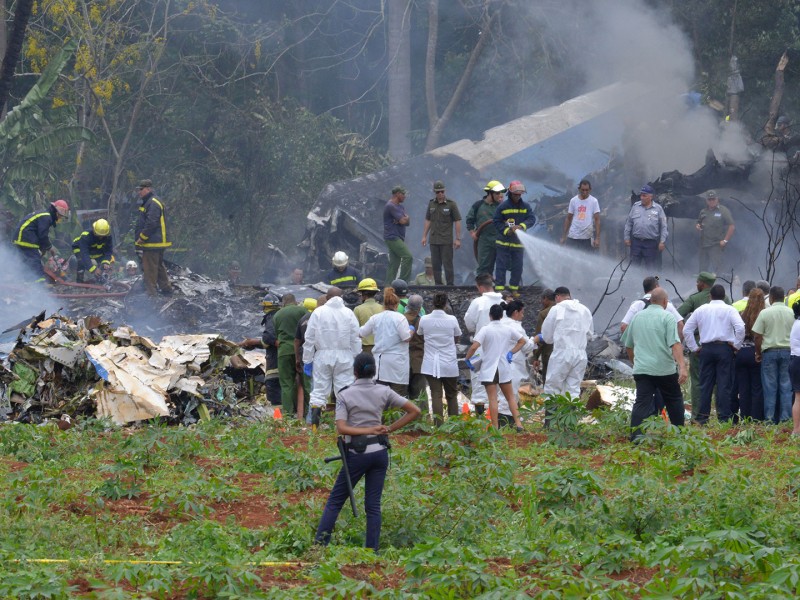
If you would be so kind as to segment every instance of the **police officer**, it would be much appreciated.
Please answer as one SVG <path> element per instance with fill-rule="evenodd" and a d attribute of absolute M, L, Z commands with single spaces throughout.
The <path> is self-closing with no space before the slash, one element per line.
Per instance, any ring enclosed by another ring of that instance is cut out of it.
<path fill-rule="evenodd" d="M 453 252 L 461 246 L 461 215 L 457 204 L 454 200 L 447 198 L 445 186 L 442 181 L 435 181 L 433 188 L 435 197 L 430 200 L 426 213 L 422 238 L 422 246 L 430 245 L 433 274 L 436 285 L 442 285 L 442 268 L 444 268 L 446 285 L 454 285 Z M 453 236 L 453 225 L 455 225 L 455 240 Z"/>
<path fill-rule="evenodd" d="M 667 220 L 663 209 L 660 205 L 653 202 L 654 189 L 648 185 L 644 185 L 640 191 L 640 200 L 633 204 L 626 220 L 624 231 L 624 244 L 630 247 L 630 260 L 632 265 L 640 265 L 651 270 L 660 269 L 662 262 L 662 254 L 668 234 Z"/>
<path fill-rule="evenodd" d="M 76 281 L 80 283 L 84 282 L 86 270 L 96 278 L 110 271 L 112 263 L 113 240 L 109 223 L 106 219 L 98 219 L 93 223 L 91 228 L 84 231 L 74 239 L 72 244 L 73 252 L 76 258 Z"/>
<path fill-rule="evenodd" d="M 371 354 L 361 353 L 354 358 L 354 383 L 340 390 L 337 395 L 335 418 L 337 432 L 344 437 L 347 446 L 346 461 L 353 488 L 361 478 L 365 478 L 366 547 L 378 551 L 381 526 L 381 499 L 389 461 L 388 450 L 388 434 L 393 433 L 420 416 L 421 412 L 417 406 L 384 385 L 378 384 L 372 380 L 376 374 L 375 361 Z M 329 543 L 338 516 L 349 496 L 346 478 L 343 466 L 330 493 L 315 535 L 315 542 L 324 545 Z M 382 413 L 389 408 L 399 408 L 406 413 L 388 426 L 382 424 Z"/>

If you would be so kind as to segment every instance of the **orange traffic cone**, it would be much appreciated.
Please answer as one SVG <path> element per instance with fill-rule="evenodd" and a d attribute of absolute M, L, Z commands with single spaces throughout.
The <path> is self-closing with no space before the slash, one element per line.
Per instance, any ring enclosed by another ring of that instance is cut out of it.
<path fill-rule="evenodd" d="M 486 419 L 490 421 L 490 423 L 492 419 L 491 416 L 491 409 L 487 407 L 485 415 Z"/>
<path fill-rule="evenodd" d="M 662 408 L 661 415 L 662 419 L 666 422 L 665 423 L 669 424 L 670 422 L 667 414 L 665 408 Z"/>
<path fill-rule="evenodd" d="M 469 406 L 467 402 L 464 402 L 462 406 L 461 412 L 462 414 L 462 419 L 467 420 L 470 416 L 470 411 Z"/>
<path fill-rule="evenodd" d="M 273 418 L 276 420 L 281 420 L 282 418 L 282 414 L 281 409 L 280 407 L 276 407 L 274 411 Z"/>

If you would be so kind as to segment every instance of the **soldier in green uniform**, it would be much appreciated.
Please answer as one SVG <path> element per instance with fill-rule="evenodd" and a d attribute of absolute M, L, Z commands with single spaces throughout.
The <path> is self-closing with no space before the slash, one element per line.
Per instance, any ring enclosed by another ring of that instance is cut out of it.
<path fill-rule="evenodd" d="M 461 226 L 461 215 L 457 204 L 454 200 L 447 198 L 445 186 L 442 181 L 435 181 L 433 188 L 435 197 L 430 200 L 426 213 L 422 237 L 422 246 L 430 245 L 431 256 L 434 278 L 436 285 L 442 285 L 442 271 L 444 267 L 446 285 L 454 285 L 453 250 L 460 248 L 462 231 Z M 455 224 L 455 240 L 452 234 Z"/>
<path fill-rule="evenodd" d="M 697 219 L 696 228 L 700 234 L 699 271 L 718 272 L 722 266 L 722 260 L 723 252 L 734 232 L 735 226 L 731 213 L 726 207 L 720 205 L 718 195 L 713 189 L 706 193 L 706 208 L 702 209 Z"/>
<path fill-rule="evenodd" d="M 689 296 L 681 305 L 678 309 L 678 313 L 683 317 L 685 322 L 691 314 L 699 307 L 710 302 L 710 289 L 715 284 L 716 278 L 716 274 L 704 271 L 697 274 L 697 292 Z M 692 409 L 692 420 L 696 420 L 699 413 L 700 399 L 699 364 L 699 359 L 697 353 L 692 352 L 689 357 L 691 386 L 690 390 Z M 730 300 L 726 295 L 725 300 L 726 304 L 731 304 Z"/>
<path fill-rule="evenodd" d="M 466 217 L 466 226 L 473 240 L 475 254 L 478 264 L 475 272 L 476 276 L 486 273 L 493 275 L 494 271 L 496 252 L 496 243 L 499 233 L 493 225 L 494 211 L 504 198 L 505 188 L 498 180 L 491 180 L 484 189 L 485 194 L 483 198 L 472 205 Z"/>
<path fill-rule="evenodd" d="M 369 278 L 365 278 L 359 282 L 357 289 L 361 296 L 362 303 L 357 306 L 353 309 L 360 326 L 365 325 L 371 316 L 383 311 L 383 306 L 374 299 L 379 291 L 376 280 Z M 362 336 L 362 351 L 371 354 L 374 346 L 374 335 Z"/>
<path fill-rule="evenodd" d="M 294 341 L 299 322 L 308 312 L 305 306 L 297 304 L 293 294 L 285 294 L 282 299 L 283 307 L 274 314 L 273 322 L 278 343 L 277 356 L 278 374 L 281 391 L 281 399 L 282 409 L 287 417 L 298 412 L 297 402 L 298 388 L 298 374 L 296 368 Z M 304 387 L 304 395 L 307 402 L 309 390 Z"/>

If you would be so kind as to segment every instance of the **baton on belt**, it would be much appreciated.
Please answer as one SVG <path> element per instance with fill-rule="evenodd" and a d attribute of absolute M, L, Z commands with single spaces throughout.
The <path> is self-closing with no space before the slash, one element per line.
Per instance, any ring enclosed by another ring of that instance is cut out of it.
<path fill-rule="evenodd" d="M 323 459 L 326 464 L 338 460 L 342 460 L 342 470 L 344 474 L 347 488 L 354 517 L 358 517 L 356 503 L 348 466 L 347 461 L 347 450 L 346 445 L 342 436 L 337 437 L 337 446 L 339 450 L 339 456 L 330 457 Z"/>

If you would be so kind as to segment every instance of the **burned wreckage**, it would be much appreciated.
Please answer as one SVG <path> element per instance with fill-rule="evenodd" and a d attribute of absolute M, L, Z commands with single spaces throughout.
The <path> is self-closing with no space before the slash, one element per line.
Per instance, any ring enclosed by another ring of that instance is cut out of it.
<path fill-rule="evenodd" d="M 0 412 L 5 419 L 34 422 L 63 416 L 94 415 L 122 424 L 158 416 L 172 423 L 187 424 L 211 415 L 262 418 L 272 416 L 261 386 L 266 373 L 263 351 L 244 352 L 235 341 L 259 333 L 260 301 L 267 289 L 279 296 L 292 292 L 298 301 L 325 293 L 327 285 L 285 286 L 268 281 L 258 286 L 234 286 L 174 267 L 171 274 L 177 293 L 155 309 L 136 293 L 106 298 L 60 298 L 49 310 L 15 326 L 4 322 L 0 339 Z M 308 215 L 306 235 L 302 243 L 308 273 L 327 273 L 333 253 L 343 249 L 361 275 L 383 281 L 387 261 L 382 232 L 382 209 L 394 184 L 408 188 L 406 207 L 411 217 L 407 242 L 415 257 L 414 272 L 422 271 L 426 250 L 419 242 L 426 207 L 434 180 L 443 180 L 463 211 L 482 196 L 484 181 L 522 179 L 537 207 L 536 237 L 557 241 L 570 198 L 579 179 L 589 177 L 601 205 L 605 231 L 599 255 L 615 258 L 625 253 L 620 233 L 632 199 L 631 191 L 644 181 L 625 160 L 623 126 L 625 109 L 643 93 L 635 85 L 615 84 L 487 131 L 481 141 L 461 140 L 370 175 L 326 186 Z M 737 211 L 737 218 L 750 227 L 764 198 L 751 178 L 760 158 L 755 150 L 744 160 L 719 159 L 710 152 L 701 168 L 688 175 L 676 171 L 665 173 L 651 182 L 673 225 L 672 269 L 693 272 L 694 221 L 702 205 L 702 193 L 713 188 L 747 208 Z M 455 254 L 456 286 L 447 288 L 454 311 L 461 320 L 474 293 L 475 256 L 468 246 Z M 589 343 L 590 376 L 602 379 L 613 373 L 628 374 L 613 333 Z M 562 283 L 541 278 L 531 264 L 526 264 L 522 292 L 527 309 L 525 328 L 532 333 L 542 288 Z M 733 243 L 732 260 L 753 254 L 753 248 Z M 419 288 L 429 309 L 433 288 Z M 277 247 L 272 260 L 279 263 L 283 255 Z"/>

